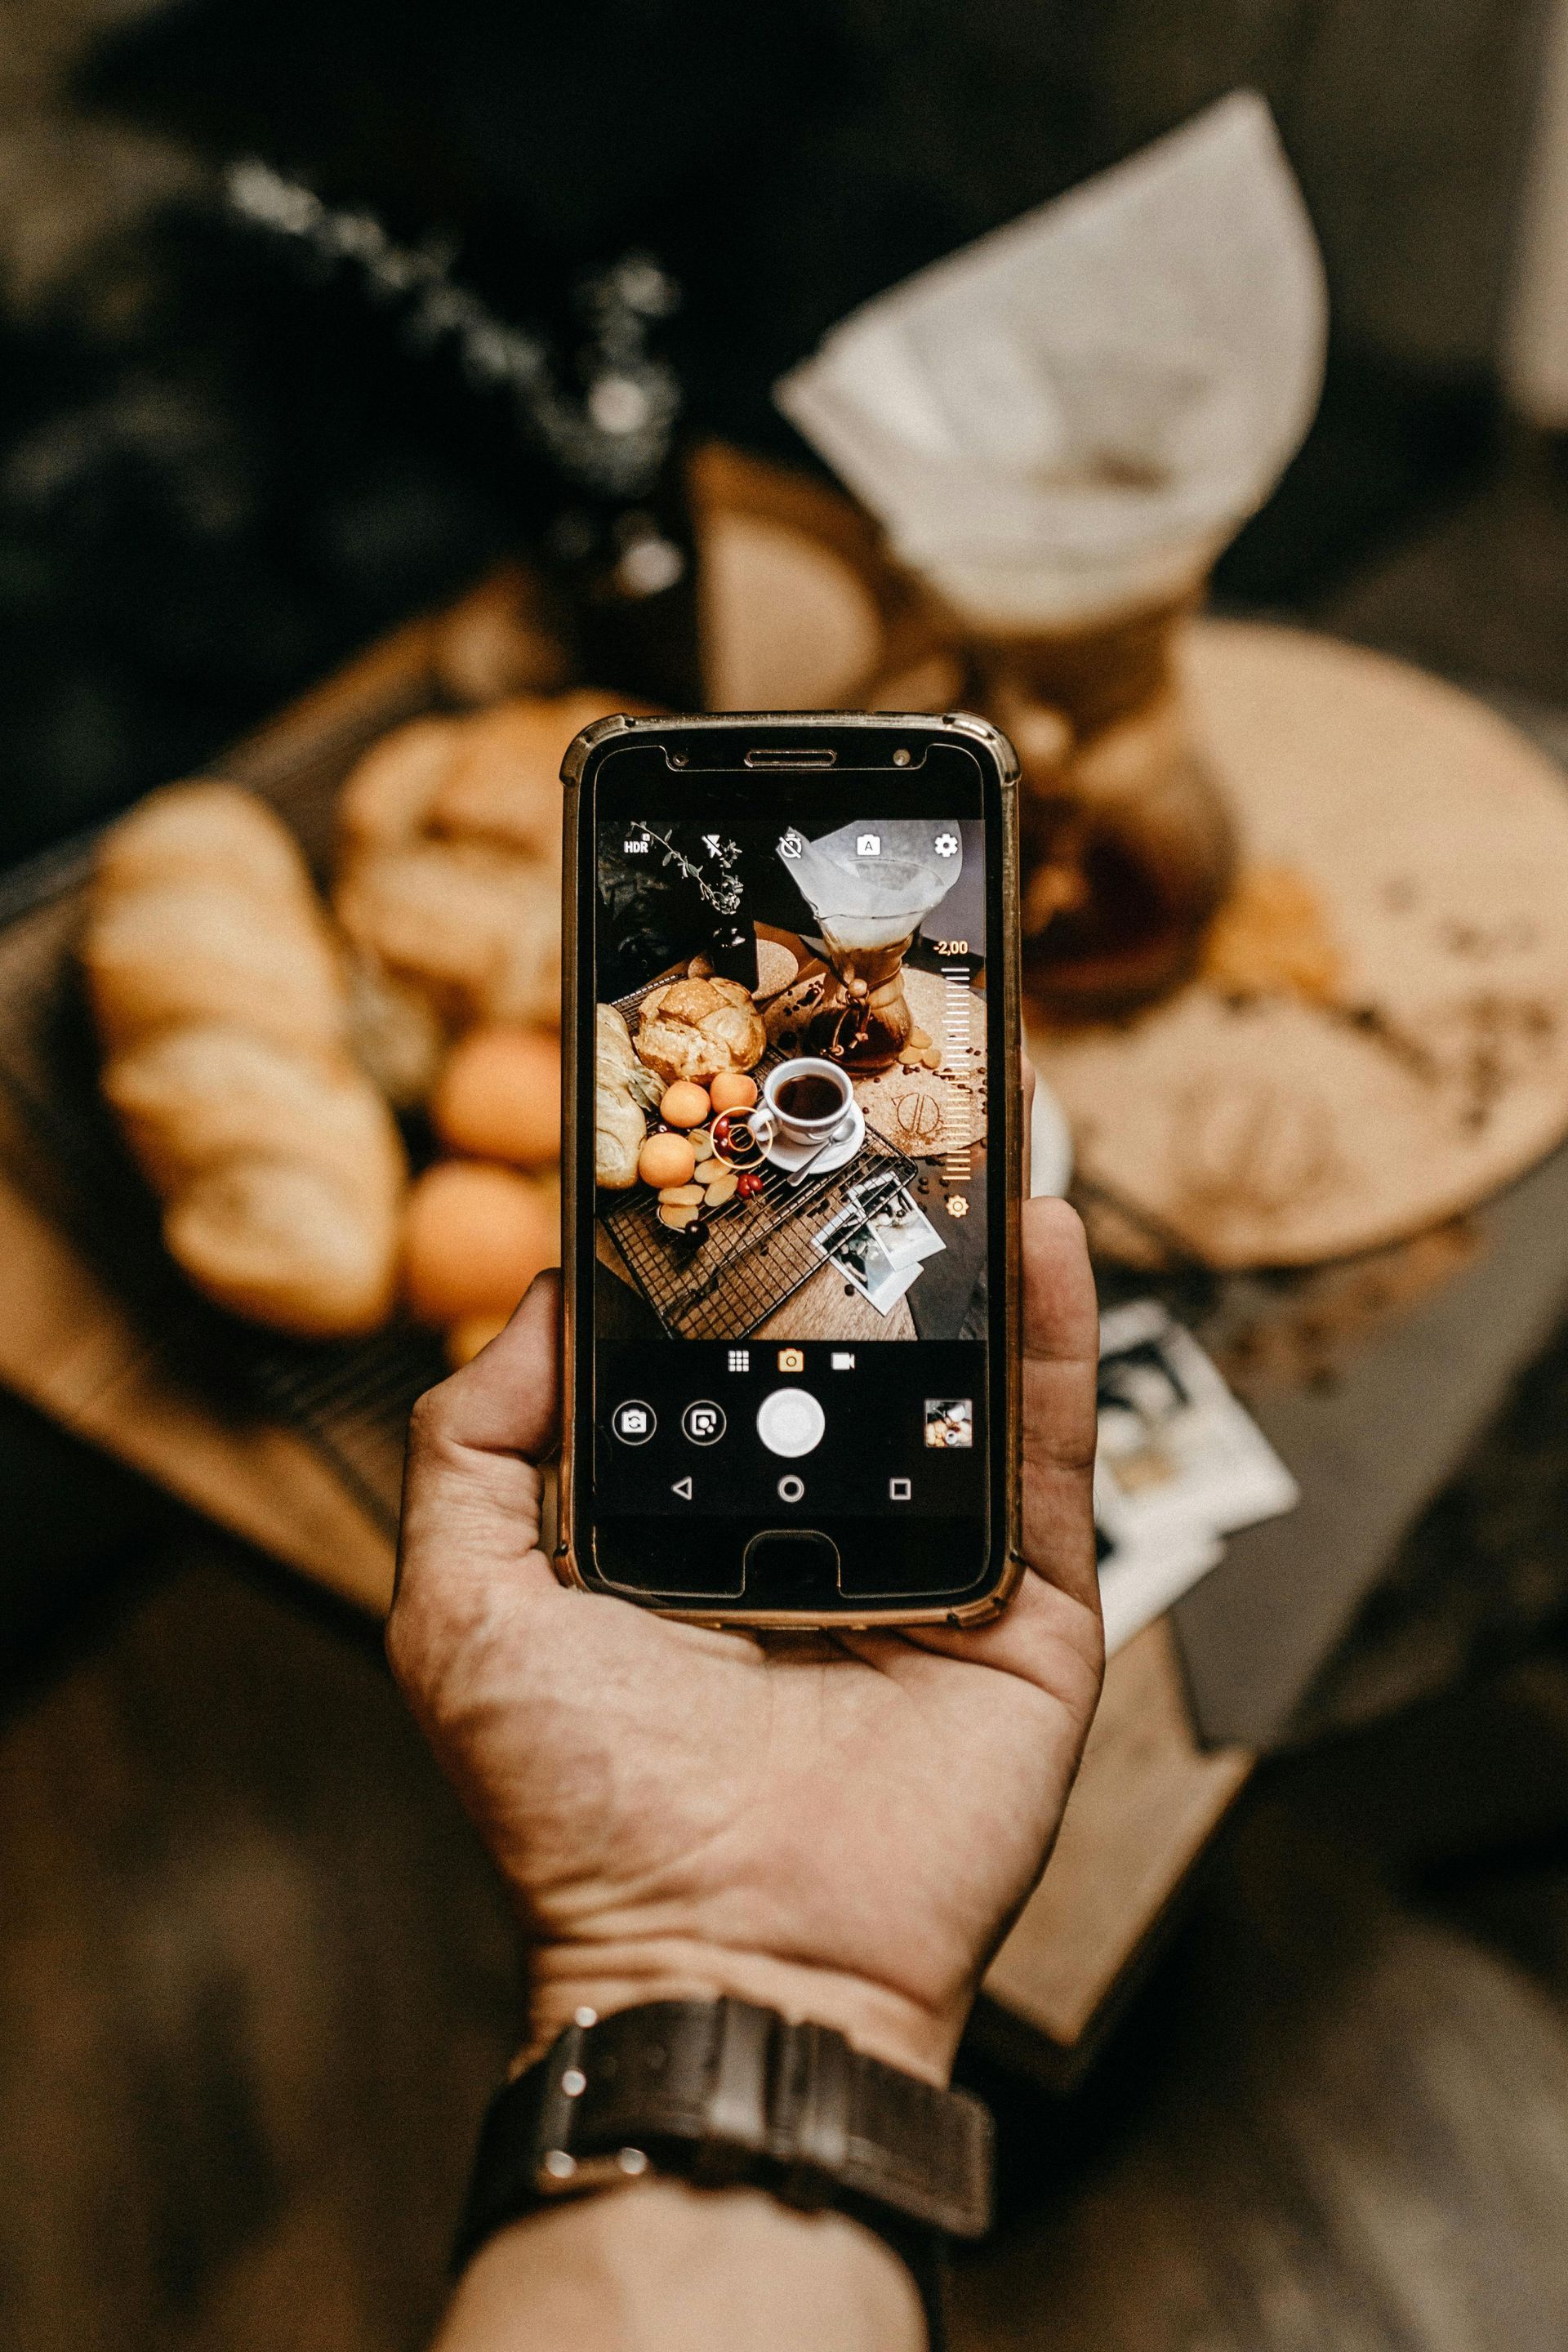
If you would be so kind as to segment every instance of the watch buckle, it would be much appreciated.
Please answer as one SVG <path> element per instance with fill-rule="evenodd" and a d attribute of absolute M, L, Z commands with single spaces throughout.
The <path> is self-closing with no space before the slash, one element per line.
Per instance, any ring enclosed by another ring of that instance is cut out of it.
<path fill-rule="evenodd" d="M 583 2010 L 549 2052 L 534 2136 L 531 2169 L 534 2190 L 542 2198 L 561 2198 L 642 2178 L 650 2167 L 646 2151 L 629 2146 L 609 2154 L 582 2155 L 573 2150 L 574 2125 L 588 2079 L 584 2063 L 588 2028 L 597 2021 L 595 2011 Z"/>

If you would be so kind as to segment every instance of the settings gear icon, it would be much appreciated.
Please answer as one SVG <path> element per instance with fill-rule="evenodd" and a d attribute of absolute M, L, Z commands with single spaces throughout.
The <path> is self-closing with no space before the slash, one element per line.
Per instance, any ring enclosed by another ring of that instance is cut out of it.
<path fill-rule="evenodd" d="M 957 836 L 950 832 L 942 832 L 936 836 L 933 845 L 936 855 L 945 859 L 958 855 L 960 845 Z"/>
<path fill-rule="evenodd" d="M 961 1220 L 969 1213 L 969 1202 L 962 1193 L 955 1193 L 949 1196 L 946 1202 L 946 1211 L 951 1218 Z"/>

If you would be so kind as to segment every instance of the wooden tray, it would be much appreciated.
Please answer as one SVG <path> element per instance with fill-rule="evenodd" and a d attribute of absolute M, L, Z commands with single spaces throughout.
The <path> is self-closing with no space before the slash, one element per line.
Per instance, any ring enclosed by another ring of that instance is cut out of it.
<path fill-rule="evenodd" d="M 278 1422 L 309 1440 L 383 1530 L 395 1529 L 404 1430 L 413 1400 L 444 1370 L 439 1345 L 428 1333 L 403 1325 L 363 1341 L 310 1344 L 268 1333 L 209 1305 L 188 1286 L 162 1246 L 157 1204 L 126 1152 L 98 1091 L 98 1055 L 76 972 L 75 948 L 96 837 L 89 835 L 34 861 L 0 886 L 0 1090 L 8 1108 L 6 1158 L 14 1173 L 126 1306 L 160 1356 L 225 1417 Z M 874 533 L 833 495 L 727 452 L 710 451 L 697 466 L 712 700 L 723 707 L 814 707 L 862 694 L 892 635 L 913 628 L 904 591 L 875 557 Z M 381 733 L 415 715 L 468 705 L 478 646 L 499 690 L 508 683 L 509 628 L 528 602 L 521 574 L 500 574 L 449 613 L 407 625 L 258 734 L 212 762 L 212 772 L 251 786 L 285 817 L 321 880 L 330 867 L 335 797 L 348 769 Z"/>
<path fill-rule="evenodd" d="M 1135 1020 L 1069 1032 L 1034 1027 L 1030 1049 L 1068 1113 L 1080 1177 L 1123 1204 L 1177 1255 L 1219 1268 L 1317 1264 L 1382 1247 L 1466 1212 L 1531 1167 L 1568 1133 L 1568 793 L 1561 769 L 1475 698 L 1397 662 L 1294 629 L 1201 622 L 1189 630 L 1184 656 L 1195 736 L 1214 761 L 1237 823 L 1245 869 L 1283 871 L 1318 913 L 1326 982 L 1320 995 L 1284 992 L 1237 998 L 1203 977 Z"/>

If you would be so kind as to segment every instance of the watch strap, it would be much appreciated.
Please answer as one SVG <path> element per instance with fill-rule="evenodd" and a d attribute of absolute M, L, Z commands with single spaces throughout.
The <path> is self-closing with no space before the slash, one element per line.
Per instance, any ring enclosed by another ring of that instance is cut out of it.
<path fill-rule="evenodd" d="M 941 2239 L 981 2236 L 990 2221 L 993 2129 L 988 2111 L 970 2095 L 925 2083 L 856 2049 L 837 2030 L 727 1998 L 654 2003 L 600 2018 L 584 2010 L 539 2063 L 500 2090 L 488 2113 L 454 2257 L 460 2268 L 496 2229 L 552 2200 L 663 2171 L 707 2187 L 754 2184 L 803 2209 L 835 2208 L 881 2233 L 912 2269 L 935 2327 Z"/>

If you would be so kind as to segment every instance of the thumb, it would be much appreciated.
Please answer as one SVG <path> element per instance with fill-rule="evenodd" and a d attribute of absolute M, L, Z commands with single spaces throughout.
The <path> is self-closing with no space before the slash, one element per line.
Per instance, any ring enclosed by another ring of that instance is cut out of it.
<path fill-rule="evenodd" d="M 559 1420 L 560 1276 L 553 1270 L 537 1277 L 504 1329 L 471 1362 L 420 1397 L 411 1416 L 405 1469 L 396 1600 L 414 1599 L 416 1587 L 433 1578 L 491 1572 L 523 1560 L 537 1547 L 542 1482 L 537 1465 L 555 1446 Z"/>

